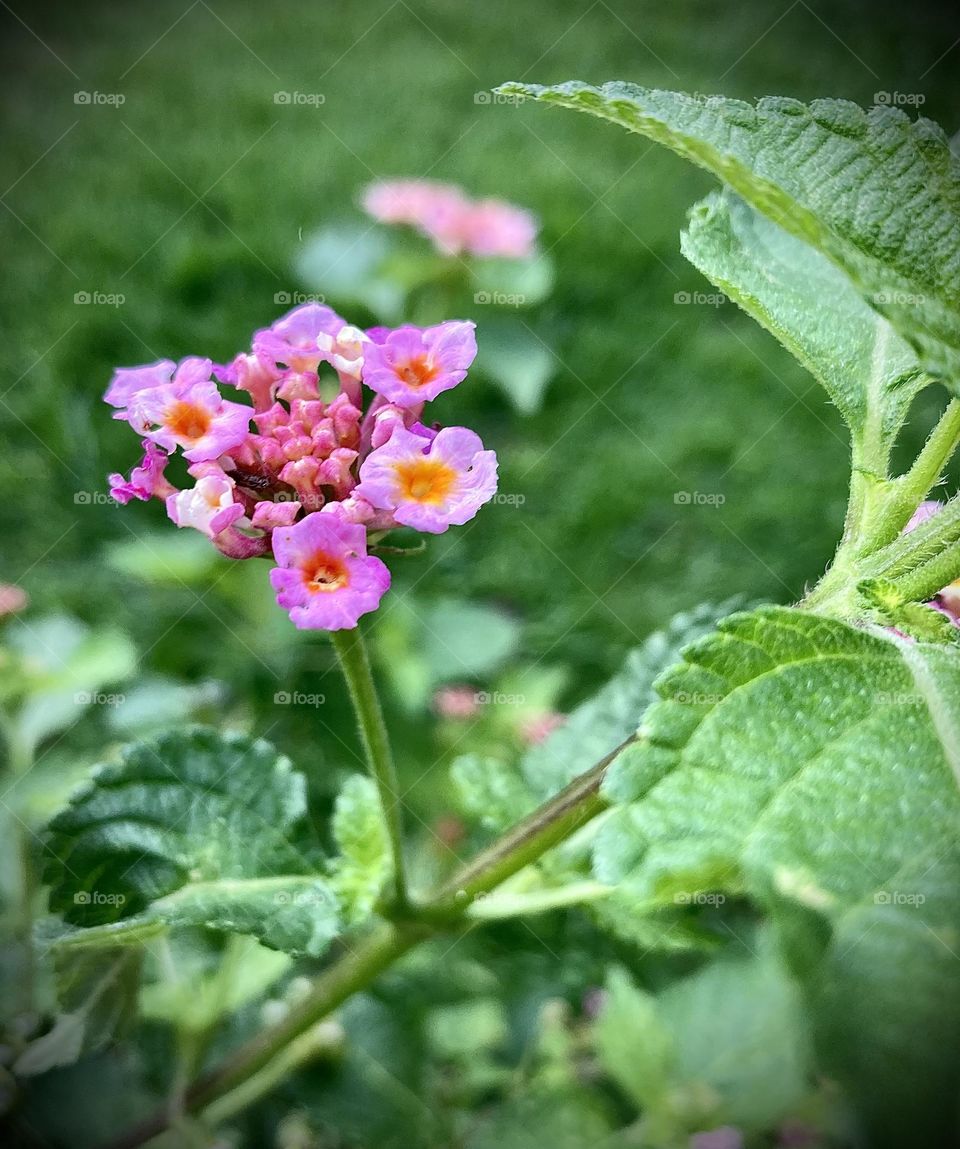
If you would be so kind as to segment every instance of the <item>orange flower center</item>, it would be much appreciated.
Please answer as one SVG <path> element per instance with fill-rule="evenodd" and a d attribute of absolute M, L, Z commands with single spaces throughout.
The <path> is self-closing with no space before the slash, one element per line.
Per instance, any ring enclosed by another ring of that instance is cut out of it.
<path fill-rule="evenodd" d="M 437 505 L 442 503 L 452 490 L 457 478 L 457 472 L 443 461 L 423 457 L 400 463 L 395 467 L 400 496 L 406 500 Z"/>
<path fill-rule="evenodd" d="M 347 567 L 341 559 L 329 555 L 323 552 L 318 552 L 303 566 L 304 578 L 307 589 L 312 593 L 334 591 L 348 584 L 349 578 Z"/>
<path fill-rule="evenodd" d="M 438 375 L 438 371 L 425 354 L 409 361 L 405 365 L 397 367 L 397 373 L 404 383 L 413 388 L 419 388 L 431 382 Z"/>
<path fill-rule="evenodd" d="M 166 421 L 167 427 L 177 438 L 188 441 L 194 441 L 206 434 L 212 421 L 209 412 L 201 406 L 182 400 L 177 400 L 167 412 Z"/>

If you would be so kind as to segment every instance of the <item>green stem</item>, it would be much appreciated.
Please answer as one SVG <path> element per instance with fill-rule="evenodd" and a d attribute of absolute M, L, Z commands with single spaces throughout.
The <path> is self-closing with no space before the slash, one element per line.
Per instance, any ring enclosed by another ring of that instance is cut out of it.
<path fill-rule="evenodd" d="M 184 1107 L 189 1113 L 204 1109 L 229 1094 L 242 1100 L 241 1086 L 258 1076 L 268 1089 L 272 1076 L 266 1068 L 347 998 L 361 990 L 416 945 L 445 929 L 463 927 L 466 911 L 478 895 L 490 891 L 576 831 L 606 807 L 599 790 L 608 765 L 633 740 L 633 736 L 530 815 L 457 873 L 424 908 L 410 910 L 417 917 L 397 922 L 384 922 L 355 944 L 340 959 L 317 978 L 309 995 L 281 1022 L 255 1036 L 221 1064 L 197 1080 L 183 1095 Z M 111 1144 L 108 1149 L 136 1149 L 169 1127 L 172 1114 L 164 1108 Z"/>
<path fill-rule="evenodd" d="M 357 719 L 369 769 L 376 783 L 391 849 L 393 868 L 393 909 L 402 913 L 409 905 L 403 850 L 403 839 L 399 784 L 387 732 L 362 633 L 358 628 L 331 632 L 331 639 L 345 677 Z"/>
<path fill-rule="evenodd" d="M 306 1064 L 324 1055 L 334 1054 L 343 1045 L 343 1032 L 335 1021 L 322 1021 L 294 1039 L 283 1049 L 263 1069 L 211 1104 L 204 1112 L 204 1120 L 210 1126 L 215 1127 L 227 1121 L 263 1097 L 290 1075 Z"/>
<path fill-rule="evenodd" d="M 350 950 L 347 955 L 317 978 L 309 995 L 284 1020 L 254 1037 L 212 1071 L 196 1080 L 183 1094 L 184 1110 L 195 1113 L 237 1089 L 264 1069 L 291 1044 L 354 993 L 364 988 L 383 971 L 427 935 L 423 930 L 384 923 Z M 113 1142 L 108 1149 L 136 1149 L 166 1130 L 175 1114 L 164 1108 Z"/>
<path fill-rule="evenodd" d="M 863 542 L 863 550 L 872 552 L 896 539 L 922 501 L 938 481 L 960 442 L 960 400 L 952 399 L 945 408 L 940 419 L 930 434 L 922 450 L 909 470 L 890 484 L 889 491 Z"/>
<path fill-rule="evenodd" d="M 930 599 L 942 589 L 960 577 L 960 542 L 957 542 L 933 558 L 893 581 L 895 586 L 901 593 L 906 601 L 925 601 Z"/>
<path fill-rule="evenodd" d="M 537 859 L 553 846 L 563 841 L 601 812 L 607 806 L 599 788 L 609 765 L 635 738 L 631 736 L 588 771 L 574 779 L 564 790 L 518 823 L 451 878 L 430 902 L 420 908 L 420 915 L 430 917 L 463 913 L 477 896 L 488 892 Z"/>
<path fill-rule="evenodd" d="M 801 607 L 844 616 L 856 615 L 859 605 L 857 584 L 865 578 L 880 577 L 895 579 L 924 565 L 940 549 L 953 543 L 960 534 L 960 512 L 952 499 L 936 517 L 905 536 L 901 532 L 916 509 L 939 479 L 960 442 L 960 400 L 951 399 L 910 469 L 898 478 L 882 480 L 859 471 L 855 463 L 844 536 L 831 567 L 801 603 Z"/>
<path fill-rule="evenodd" d="M 924 565 L 947 547 L 960 539 L 960 498 L 955 497 L 948 502 L 933 516 L 907 534 L 902 536 L 864 561 L 862 577 L 882 576 L 891 579 L 906 575 Z"/>

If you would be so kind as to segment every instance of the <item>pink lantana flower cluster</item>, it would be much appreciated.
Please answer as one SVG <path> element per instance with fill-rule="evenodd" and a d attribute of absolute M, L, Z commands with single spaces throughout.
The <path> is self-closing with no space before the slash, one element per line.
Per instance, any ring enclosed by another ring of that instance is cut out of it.
<path fill-rule="evenodd" d="M 371 550 L 385 531 L 401 525 L 432 534 L 469 521 L 497 490 L 497 460 L 474 432 L 465 428 L 428 426 L 421 421 L 425 403 L 464 380 L 477 351 L 473 322 L 452 320 L 430 328 L 356 329 L 328 307 L 308 302 L 253 336 L 252 348 L 224 366 L 197 357 L 117 370 L 104 397 L 142 438 L 143 458 L 128 476 L 110 475 L 110 494 L 119 503 L 160 498 L 177 527 L 191 527 L 205 534 L 222 553 L 233 558 L 272 556 L 277 566 L 269 574 L 279 603 L 299 628 L 336 630 L 355 626 L 360 616 L 376 609 L 390 582 L 389 569 Z M 193 485 L 178 489 L 166 474 L 172 454 L 181 451 Z M 332 399 L 320 375 L 323 369 L 337 383 Z"/>
<path fill-rule="evenodd" d="M 444 254 L 453 255 L 464 253 L 483 258 L 498 257 L 514 259 L 528 259 L 533 255 L 538 226 L 536 218 L 527 210 L 495 198 L 473 200 L 458 186 L 427 180 L 376 181 L 365 189 L 362 199 L 363 210 L 382 223 L 412 225 Z"/>

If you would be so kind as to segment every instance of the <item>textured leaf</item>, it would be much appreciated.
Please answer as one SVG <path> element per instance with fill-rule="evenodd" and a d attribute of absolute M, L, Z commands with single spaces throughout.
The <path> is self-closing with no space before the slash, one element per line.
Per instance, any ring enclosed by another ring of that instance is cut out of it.
<path fill-rule="evenodd" d="M 372 780 L 365 775 L 354 775 L 347 780 L 336 800 L 332 826 L 339 853 L 334 865 L 332 882 L 348 920 L 358 922 L 370 914 L 391 872 L 390 852 L 377 790 Z"/>
<path fill-rule="evenodd" d="M 459 756 L 451 766 L 451 776 L 457 791 L 460 807 L 466 815 L 485 828 L 496 831 L 502 830 L 528 813 L 536 806 L 536 798 L 514 765 L 490 757 L 472 754 Z"/>
<path fill-rule="evenodd" d="M 824 386 L 855 436 L 875 439 L 885 459 L 915 395 L 930 379 L 920 371 L 914 352 L 888 322 L 866 303 L 843 272 L 818 251 L 749 207 L 744 201 L 730 192 L 713 194 L 692 210 L 689 226 L 680 239 L 682 252 L 701 272 L 779 339 Z"/>
<path fill-rule="evenodd" d="M 703 605 L 675 616 L 665 628 L 650 635 L 639 648 L 629 654 L 622 671 L 589 700 L 574 710 L 565 724 L 526 754 L 521 764 L 522 773 L 538 800 L 545 800 L 612 750 L 637 729 L 640 716 L 654 698 L 653 683 L 658 674 L 674 662 L 685 644 L 711 630 L 717 621 L 741 603 L 732 601 L 717 605 Z"/>
<path fill-rule="evenodd" d="M 51 885 L 50 908 L 74 925 L 95 926 L 126 920 L 133 926 L 155 918 L 173 924 L 201 925 L 255 935 L 268 945 L 291 952 L 320 953 L 338 930 L 338 906 L 329 884 L 313 875 L 294 839 L 305 814 L 304 781 L 266 742 L 199 729 L 165 735 L 127 747 L 119 764 L 99 768 L 90 782 L 50 824 L 45 879 Z"/>
<path fill-rule="evenodd" d="M 717 175 L 756 208 L 825 253 L 850 276 L 860 293 L 917 349 L 925 369 L 960 386 L 960 163 L 942 130 L 928 119 L 911 120 L 900 109 L 876 106 L 866 111 L 848 101 L 824 98 L 807 105 L 794 99 L 769 97 L 752 104 L 722 97 L 696 97 L 616 82 L 598 88 L 575 82 L 550 87 L 515 83 L 499 89 L 588 112 L 654 139 Z"/>
<path fill-rule="evenodd" d="M 658 679 L 659 700 L 645 714 L 640 745 L 613 764 L 605 788 L 617 808 L 598 835 L 594 868 L 600 881 L 622 883 L 640 904 L 696 899 L 701 891 L 719 886 L 746 890 L 770 908 L 796 903 L 823 917 L 832 931 L 810 981 L 827 1061 L 859 1097 L 879 1144 L 898 1144 L 890 1139 L 943 1120 L 960 1071 L 954 1051 L 960 1039 L 960 981 L 955 954 L 960 924 L 960 798 L 955 774 L 960 768 L 960 655 L 954 649 L 904 642 L 785 608 L 767 608 L 727 619 L 714 634 L 685 650 L 683 663 Z"/>
<path fill-rule="evenodd" d="M 621 671 L 594 695 L 571 712 L 565 724 L 527 752 L 518 765 L 472 754 L 459 757 L 453 764 L 452 775 L 463 812 L 491 830 L 504 830 L 622 743 L 637 727 L 639 717 L 654 696 L 652 683 L 660 672 L 674 663 L 684 644 L 710 631 L 718 620 L 740 605 L 740 599 L 717 605 L 703 605 L 674 617 L 667 627 L 650 635 L 641 646 L 629 654 Z"/>

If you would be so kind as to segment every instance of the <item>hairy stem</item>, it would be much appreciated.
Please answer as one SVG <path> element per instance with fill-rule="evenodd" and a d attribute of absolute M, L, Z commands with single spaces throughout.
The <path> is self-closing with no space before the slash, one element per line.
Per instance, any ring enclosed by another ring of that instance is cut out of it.
<path fill-rule="evenodd" d="M 354 629 L 331 632 L 331 639 L 345 677 L 356 715 L 369 769 L 378 790 L 392 855 L 393 909 L 402 912 L 409 904 L 403 850 L 403 839 L 399 784 L 385 724 L 364 641 L 359 627 Z"/>
<path fill-rule="evenodd" d="M 577 777 L 555 797 L 522 820 L 453 876 L 420 911 L 426 915 L 465 911 L 478 894 L 489 892 L 554 846 L 569 837 L 604 809 L 607 801 L 600 795 L 600 787 L 609 764 L 635 739 L 631 736 L 587 772 Z"/>
<path fill-rule="evenodd" d="M 599 789 L 609 764 L 633 740 L 632 736 L 545 804 L 534 811 L 454 875 L 425 907 L 410 907 L 408 919 L 382 923 L 350 947 L 340 959 L 317 978 L 308 996 L 283 1021 L 257 1035 L 211 1071 L 197 1079 L 183 1094 L 183 1108 L 188 1112 L 201 1111 L 231 1093 L 236 1101 L 244 1097 L 240 1087 L 255 1077 L 267 1087 L 274 1076 L 265 1069 L 301 1038 L 347 998 L 369 985 L 375 978 L 416 945 L 439 932 L 462 925 L 466 911 L 478 895 L 490 891 L 574 833 L 606 806 Z M 166 1107 L 111 1144 L 108 1149 L 136 1149 L 167 1129 L 174 1115 Z M 251 1100 L 266 1090 L 253 1089 Z"/>
<path fill-rule="evenodd" d="M 925 570 L 934 556 L 960 538 L 960 510 L 957 499 L 951 500 L 936 516 L 905 536 L 901 533 L 916 509 L 940 478 L 960 442 L 960 400 L 951 399 L 910 469 L 898 478 L 881 480 L 859 472 L 855 464 L 844 536 L 830 569 L 799 605 L 844 617 L 856 614 L 860 605 L 856 585 L 865 578 L 882 577 L 900 582 L 922 566 Z M 926 585 L 922 578 L 916 585 Z"/>
<path fill-rule="evenodd" d="M 892 482 L 889 493 L 864 542 L 864 549 L 871 552 L 895 540 L 908 522 L 918 506 L 936 484 L 960 443 L 960 399 L 951 399 L 910 469 Z"/>
<path fill-rule="evenodd" d="M 907 601 L 922 601 L 930 599 L 942 589 L 960 577 L 960 542 L 958 542 L 908 573 L 892 581 Z"/>

